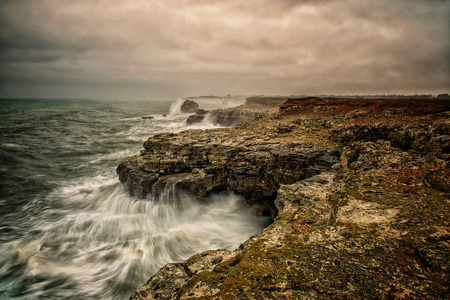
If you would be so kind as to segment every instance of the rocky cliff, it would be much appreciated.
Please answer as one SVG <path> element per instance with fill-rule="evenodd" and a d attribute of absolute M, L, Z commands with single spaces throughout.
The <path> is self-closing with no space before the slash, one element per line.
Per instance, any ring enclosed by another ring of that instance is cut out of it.
<path fill-rule="evenodd" d="M 446 299 L 449 291 L 449 242 L 450 140 L 449 102 L 439 101 L 432 102 L 375 100 L 367 101 L 336 99 L 303 98 L 286 100 L 277 115 L 242 123 L 232 128 L 203 131 L 193 131 L 155 136 L 147 141 L 141 154 L 123 161 L 118 168 L 120 179 L 132 194 L 144 197 L 149 194 L 156 195 L 172 184 L 198 198 L 212 191 L 226 189 L 242 194 L 250 206 L 260 213 L 273 215 L 275 221 L 259 235 L 252 238 L 233 251 L 221 250 L 200 253 L 181 263 L 166 265 L 133 295 L 131 299 L 330 299 L 334 298 L 365 299 Z"/>
<path fill-rule="evenodd" d="M 298 181 L 326 171 L 330 171 L 332 166 L 338 162 L 340 154 L 338 150 L 323 147 L 319 148 L 307 148 L 301 141 L 280 141 L 248 130 L 230 129 L 217 129 L 215 130 L 191 130 L 176 134 L 163 134 L 150 138 L 144 145 L 144 149 L 140 155 L 124 160 L 117 169 L 120 181 L 127 187 L 132 195 L 143 197 L 150 195 L 157 196 L 172 186 L 197 198 L 205 197 L 209 192 L 221 190 L 230 190 L 244 196 L 248 204 L 256 209 L 257 213 L 277 215 L 274 203 L 278 189 L 284 184 L 291 184 Z"/>

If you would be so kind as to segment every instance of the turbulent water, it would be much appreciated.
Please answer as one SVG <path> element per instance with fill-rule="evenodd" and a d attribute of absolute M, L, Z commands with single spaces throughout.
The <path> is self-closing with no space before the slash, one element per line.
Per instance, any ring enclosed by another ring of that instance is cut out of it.
<path fill-rule="evenodd" d="M 181 101 L 117 101 L 26 99 L 0 101 L 0 194 L 0 299 L 126 299 L 165 263 L 181 261 L 200 251 L 221 248 L 233 249 L 251 236 L 260 232 L 269 220 L 251 214 L 243 208 L 242 199 L 231 194 L 216 194 L 201 202 L 186 197 L 174 202 L 171 190 L 157 201 L 130 197 L 118 181 L 115 169 L 122 158 L 138 153 L 147 138 L 161 132 L 175 132 L 190 128 L 209 128 L 215 125 L 206 123 L 189 127 L 185 125 L 186 116 L 179 112 Z M 223 107 L 219 100 L 206 101 L 199 106 L 205 109 Z M 141 119 L 150 114 L 154 119 Z"/>

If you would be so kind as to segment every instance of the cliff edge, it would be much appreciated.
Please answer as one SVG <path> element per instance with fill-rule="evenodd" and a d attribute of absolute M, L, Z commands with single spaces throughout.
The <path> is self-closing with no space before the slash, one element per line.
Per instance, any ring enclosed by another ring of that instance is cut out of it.
<path fill-rule="evenodd" d="M 133 295 L 131 299 L 398 299 L 422 298 L 427 299 L 445 299 L 449 292 L 450 245 L 449 209 L 450 171 L 448 166 L 450 155 L 450 122 L 449 101 L 441 101 L 325 99 L 312 97 L 286 100 L 277 114 L 242 123 L 232 128 L 158 135 L 147 140 L 141 154 L 124 160 L 117 169 L 121 181 L 134 196 L 157 195 L 171 185 L 196 197 L 201 197 L 212 191 L 231 190 L 244 196 L 248 205 L 258 213 L 271 215 L 275 221 L 259 235 L 251 238 L 234 251 L 219 250 L 200 253 L 181 263 L 167 264 Z"/>

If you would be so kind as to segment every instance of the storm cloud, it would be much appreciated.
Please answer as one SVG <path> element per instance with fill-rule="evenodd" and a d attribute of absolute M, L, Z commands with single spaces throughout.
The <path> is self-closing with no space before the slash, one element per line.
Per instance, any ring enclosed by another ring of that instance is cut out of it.
<path fill-rule="evenodd" d="M 346 0 L 315 1 L 309 0 L 209 0 L 152 1 L 138 0 L 59 1 L 43 0 L 38 1 L 4 0 L 0 4 L 0 97 L 74 97 L 141 98 L 185 96 L 209 94 L 314 94 L 433 93 L 448 92 L 450 80 L 450 2 L 434 0 L 380 0 L 376 1 Z"/>

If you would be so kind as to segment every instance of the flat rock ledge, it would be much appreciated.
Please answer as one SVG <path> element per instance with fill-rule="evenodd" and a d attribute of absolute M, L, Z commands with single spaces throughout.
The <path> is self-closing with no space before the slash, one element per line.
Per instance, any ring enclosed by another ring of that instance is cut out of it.
<path fill-rule="evenodd" d="M 449 103 L 444 101 L 375 100 L 302 98 L 287 100 L 277 115 L 242 123 L 233 128 L 205 131 L 194 131 L 156 136 L 147 141 L 142 154 L 125 160 L 118 168 L 120 179 L 132 194 L 143 197 L 158 194 L 172 184 L 198 198 L 214 190 L 230 189 L 245 196 L 247 203 L 260 213 L 276 216 L 273 223 L 260 234 L 251 238 L 234 251 L 224 250 L 206 251 L 193 256 L 184 262 L 167 264 L 132 295 L 130 299 L 448 299 L 450 260 L 450 199 L 450 122 Z"/>

